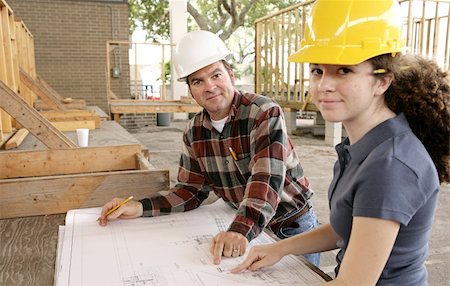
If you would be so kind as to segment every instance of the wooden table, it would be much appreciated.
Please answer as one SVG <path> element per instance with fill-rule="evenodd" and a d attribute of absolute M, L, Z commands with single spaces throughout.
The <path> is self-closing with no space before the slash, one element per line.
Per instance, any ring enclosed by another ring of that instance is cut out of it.
<path fill-rule="evenodd" d="M 54 271 L 56 256 L 56 250 L 58 238 L 58 226 L 64 224 L 65 214 L 6 219 L 0 220 L 0 285 L 43 285 L 53 285 Z"/>

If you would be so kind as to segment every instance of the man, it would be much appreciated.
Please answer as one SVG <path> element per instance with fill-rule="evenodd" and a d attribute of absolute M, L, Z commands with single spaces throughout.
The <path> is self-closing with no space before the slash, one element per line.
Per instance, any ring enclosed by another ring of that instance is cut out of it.
<path fill-rule="evenodd" d="M 214 34 L 206 31 L 194 31 L 185 35 L 177 45 L 173 57 L 179 81 L 186 81 L 194 100 L 205 109 L 190 120 L 183 135 L 183 147 L 180 162 L 177 185 L 166 196 L 158 195 L 138 201 L 130 201 L 106 217 L 107 212 L 122 202 L 117 197 L 103 207 L 100 221 L 100 225 L 106 225 L 107 220 L 145 216 L 154 216 L 191 210 L 199 207 L 212 191 L 218 196 L 238 209 L 236 216 L 226 232 L 222 232 L 216 235 L 211 242 L 210 249 L 215 264 L 220 264 L 221 256 L 236 257 L 244 254 L 248 243 L 266 227 L 271 230 L 280 238 L 285 238 L 315 227 L 319 224 L 309 202 L 312 194 L 296 153 L 288 136 L 283 114 L 279 105 L 269 98 L 251 93 L 242 93 L 234 88 L 235 76 L 231 66 L 225 61 L 231 54 L 221 39 Z M 318 267 L 320 258 L 318 254 L 304 255 Z"/>

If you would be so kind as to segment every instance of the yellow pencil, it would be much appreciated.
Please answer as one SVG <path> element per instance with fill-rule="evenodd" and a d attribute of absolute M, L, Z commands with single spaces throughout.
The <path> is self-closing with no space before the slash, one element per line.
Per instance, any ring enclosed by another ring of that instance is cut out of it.
<path fill-rule="evenodd" d="M 232 148 L 233 147 L 229 147 L 229 150 L 233 159 L 236 161 L 239 159 L 237 157 L 236 154 Z"/>
<path fill-rule="evenodd" d="M 108 211 L 106 214 L 106 216 L 110 215 L 112 213 L 122 206 L 123 205 L 132 199 L 133 199 L 133 196 L 131 196 L 121 202 L 116 206 Z M 100 220 L 100 218 L 96 219 L 99 220 Z"/>

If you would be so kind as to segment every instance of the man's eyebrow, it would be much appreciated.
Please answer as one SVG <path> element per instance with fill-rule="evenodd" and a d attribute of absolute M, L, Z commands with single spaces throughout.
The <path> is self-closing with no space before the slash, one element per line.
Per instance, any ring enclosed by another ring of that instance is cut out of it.
<path fill-rule="evenodd" d="M 218 67 L 219 68 L 214 69 L 212 72 L 205 76 L 205 77 L 209 77 L 217 73 L 218 72 L 223 72 L 223 70 L 222 69 Z M 192 77 L 194 78 L 190 79 L 190 82 L 197 80 L 202 80 L 202 77 Z"/>

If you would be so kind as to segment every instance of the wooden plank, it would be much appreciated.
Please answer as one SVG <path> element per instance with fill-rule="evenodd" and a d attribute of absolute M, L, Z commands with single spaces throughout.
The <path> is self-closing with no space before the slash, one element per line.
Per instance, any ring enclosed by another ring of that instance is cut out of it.
<path fill-rule="evenodd" d="M 137 105 L 128 105 L 110 104 L 110 109 L 112 114 L 138 113 L 148 113 L 171 112 L 177 112 L 192 113 L 201 111 L 203 108 L 198 105 L 181 104 L 160 104 L 154 103 L 156 104 L 141 105 L 135 104 Z"/>
<path fill-rule="evenodd" d="M 10 25 L 11 21 L 14 17 L 11 8 L 7 4 L 2 2 L 0 6 L 0 81 L 2 81 L 12 89 L 17 91 L 17 87 L 14 78 L 14 72 L 12 46 L 12 31 Z M 5 111 L 0 108 L 0 137 L 2 132 L 12 132 L 12 121 L 9 115 Z"/>
<path fill-rule="evenodd" d="M 12 132 L 12 123 L 11 118 L 5 111 L 0 108 L 0 125 L 1 123 L 0 129 L 3 132 L 8 132 L 8 133 Z"/>
<path fill-rule="evenodd" d="M 62 150 L 28 151 L 14 152 L 0 152 L 0 179 L 41 176 L 62 175 L 93 172 L 128 170 L 136 169 L 136 160 L 135 155 L 141 152 L 141 145 L 137 144 L 131 145 L 107 146 L 77 148 Z"/>
<path fill-rule="evenodd" d="M 86 110 L 86 104 L 85 100 L 78 99 L 74 99 L 72 102 L 66 103 L 62 102 L 62 103 L 64 106 L 65 110 L 73 109 L 82 110 Z M 52 108 L 46 104 L 46 103 L 41 100 L 36 100 L 34 103 L 34 105 L 35 109 L 40 110 L 52 110 Z"/>
<path fill-rule="evenodd" d="M 66 111 L 42 111 L 41 113 L 45 118 L 50 119 L 54 119 L 63 118 L 65 119 L 75 117 L 86 117 L 97 116 L 95 111 L 89 110 L 68 110 Z"/>
<path fill-rule="evenodd" d="M 41 114 L 47 119 L 52 122 L 75 121 L 94 121 L 94 128 L 100 128 L 101 122 L 101 118 L 94 111 L 80 110 L 70 110 L 66 111 L 42 111 Z"/>
<path fill-rule="evenodd" d="M 60 102 L 51 97 L 47 91 L 36 81 L 21 68 L 20 69 L 20 78 L 21 82 L 37 95 L 50 109 L 57 110 L 66 110 L 66 108 L 63 103 Z"/>
<path fill-rule="evenodd" d="M 57 91 L 52 88 L 50 84 L 49 84 L 42 78 L 38 75 L 37 74 L 36 79 L 39 82 L 40 86 L 44 87 L 49 92 L 48 94 L 54 98 L 54 100 L 62 102 L 64 99 L 64 97 L 60 95 Z"/>
<path fill-rule="evenodd" d="M 75 130 L 80 128 L 89 129 L 91 130 L 96 129 L 96 124 L 95 120 L 72 120 L 70 121 L 51 121 L 51 122 L 58 130 L 63 131 L 75 131 Z"/>
<path fill-rule="evenodd" d="M 151 170 L 156 168 L 152 165 L 150 163 L 148 159 L 149 158 L 145 158 L 144 154 L 140 153 L 136 155 L 137 165 L 137 167 L 138 165 L 140 170 Z"/>
<path fill-rule="evenodd" d="M 73 148 L 77 146 L 69 139 L 38 112 L 30 106 L 13 91 L 0 81 L 0 108 L 2 108 L 18 121 L 21 125 L 27 129 L 46 146 L 51 149 L 56 149 Z"/>
<path fill-rule="evenodd" d="M 98 173 L 57 176 L 49 176 L 34 178 L 28 178 L 0 180 L 0 219 L 38 215 L 46 215 L 66 212 L 71 209 L 94 207 L 102 206 L 106 202 L 114 197 L 125 197 L 133 195 L 135 199 L 141 199 L 149 196 L 159 191 L 169 189 L 169 175 L 168 170 L 134 170 L 130 171 L 102 172 Z"/>
<path fill-rule="evenodd" d="M 17 80 L 15 77 L 15 68 L 13 60 L 13 39 L 15 26 L 14 25 L 14 16 L 13 12 L 10 8 L 4 7 L 0 9 L 0 13 L 2 14 L 1 21 L 0 29 L 3 30 L 3 43 L 2 43 L 4 51 L 4 56 L 3 60 L 5 61 L 6 67 L 6 78 L 1 78 L 12 90 L 17 91 Z"/>
<path fill-rule="evenodd" d="M 8 140 L 8 141 L 5 145 L 5 149 L 7 150 L 11 149 L 16 148 L 20 145 L 29 133 L 29 132 L 27 129 L 23 128 L 19 130 Z"/>
<path fill-rule="evenodd" d="M 2 119 L 0 115 L 0 147 L 2 146 L 4 138 L 2 124 Z"/>

